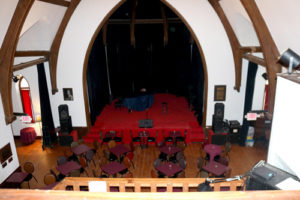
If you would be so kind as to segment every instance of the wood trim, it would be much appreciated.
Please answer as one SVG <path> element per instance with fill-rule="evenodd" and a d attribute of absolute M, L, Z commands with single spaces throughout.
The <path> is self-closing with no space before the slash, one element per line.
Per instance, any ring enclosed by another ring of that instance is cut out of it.
<path fill-rule="evenodd" d="M 70 2 L 63 0 L 37 0 L 40 1 L 48 3 L 57 5 L 61 6 L 68 7 L 70 6 Z"/>
<path fill-rule="evenodd" d="M 122 0 L 111 9 L 100 23 L 98 27 L 92 37 L 86 52 L 83 68 L 83 74 L 82 72 L 83 78 L 82 76 L 83 84 L 83 91 L 85 108 L 86 120 L 87 126 L 89 130 L 91 127 L 91 121 L 90 117 L 88 100 L 87 85 L 87 74 L 88 62 L 92 47 L 100 31 L 107 22 L 110 17 L 122 4 L 126 2 L 126 0 Z"/>
<path fill-rule="evenodd" d="M 264 58 L 266 65 L 266 69 L 268 77 L 269 83 L 269 111 L 272 115 L 273 114 L 275 98 L 276 86 L 276 79 L 277 73 L 280 73 L 282 68 L 277 62 L 279 55 L 280 55 L 275 43 L 264 19 L 261 13 L 260 12 L 255 0 L 240 0 L 248 14 L 252 22 L 260 43 L 264 57 Z"/>
<path fill-rule="evenodd" d="M 262 52 L 262 48 L 259 46 L 242 46 L 241 45 L 240 50 L 242 53 L 243 54 L 247 53 Z"/>
<path fill-rule="evenodd" d="M 165 4 L 168 7 L 178 16 L 188 29 L 196 44 L 200 53 L 203 64 L 204 73 L 205 81 L 204 95 L 203 110 L 203 115 L 202 126 L 205 127 L 206 125 L 207 104 L 208 90 L 208 77 L 207 66 L 204 54 L 200 43 L 196 35 L 193 30 L 189 24 L 185 19 L 180 13 L 180 12 L 175 9 L 167 0 L 161 0 L 161 2 Z"/>
<path fill-rule="evenodd" d="M 15 65 L 14 64 L 13 71 L 16 71 L 24 69 L 38 64 L 43 63 L 48 61 L 48 58 L 41 58 L 27 62 Z"/>
<path fill-rule="evenodd" d="M 163 5 L 161 5 L 161 13 L 163 21 L 163 25 L 164 39 L 164 45 L 165 47 L 168 43 L 168 28 L 167 19 L 165 13 L 165 11 Z"/>
<path fill-rule="evenodd" d="M 181 199 L 190 200 L 212 200 L 210 199 L 218 200 L 229 199 L 234 200 L 247 199 L 260 200 L 271 199 L 275 200 L 288 199 L 300 199 L 300 190 L 290 191 L 283 190 L 261 191 L 245 191 L 247 192 L 239 191 L 217 192 L 194 192 L 186 193 L 180 192 L 168 193 L 164 192 L 150 193 L 140 193 L 130 192 L 126 193 L 112 192 L 88 192 L 68 191 L 46 190 L 31 190 L 9 189 L 1 189 L 0 192 L 1 198 L 8 200 L 28 200 L 26 199 L 35 200 L 77 200 L 117 200 L 115 199 L 130 200 L 136 199 L 143 200 L 183 200 Z"/>
<path fill-rule="evenodd" d="M 16 51 L 14 56 L 17 57 L 27 57 L 42 56 L 49 57 L 50 55 L 50 51 Z"/>
<path fill-rule="evenodd" d="M 71 17 L 81 0 L 71 0 L 70 4 L 67 9 L 59 27 L 56 34 L 51 46 L 50 53 L 51 51 L 49 62 L 50 73 L 52 90 L 52 94 L 56 94 L 54 93 L 58 92 L 57 83 L 57 65 L 58 55 L 62 39 L 68 23 Z"/>
<path fill-rule="evenodd" d="M 13 115 L 12 96 L 12 73 L 13 69 L 14 57 L 19 37 L 21 31 L 26 18 L 35 0 L 19 0 L 8 28 L 0 50 L 0 89 L 5 118 L 6 124 L 13 122 L 17 118 Z"/>
<path fill-rule="evenodd" d="M 261 66 L 265 66 L 264 67 L 266 66 L 265 60 L 262 58 L 255 56 L 251 54 L 245 54 L 241 57 L 248 60 Z"/>
<path fill-rule="evenodd" d="M 234 31 L 221 6 L 219 2 L 219 0 L 208 0 L 209 2 L 212 6 L 219 17 L 223 25 L 228 37 L 231 47 L 233 55 L 235 66 L 235 84 L 234 89 L 236 89 L 239 93 L 241 84 L 242 66 L 242 56 L 240 50 L 241 45 L 240 44 L 238 39 Z"/>
<path fill-rule="evenodd" d="M 135 46 L 135 28 L 136 12 L 136 0 L 133 0 L 132 9 L 133 9 L 132 12 L 131 24 L 130 31 L 130 37 L 131 45 Z"/>

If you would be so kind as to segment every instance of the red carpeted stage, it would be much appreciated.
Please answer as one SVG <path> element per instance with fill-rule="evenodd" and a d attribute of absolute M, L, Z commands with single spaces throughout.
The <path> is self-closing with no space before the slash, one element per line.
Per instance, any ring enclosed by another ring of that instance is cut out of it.
<path fill-rule="evenodd" d="M 169 94 L 154 94 L 154 102 L 151 107 L 144 111 L 134 111 L 130 112 L 126 107 L 116 108 L 114 104 L 116 100 L 110 105 L 105 106 L 101 114 L 98 116 L 96 121 L 89 134 L 84 137 L 84 141 L 90 143 L 96 140 L 101 141 L 100 132 L 104 133 L 110 130 L 115 130 L 123 133 L 123 143 L 129 144 L 131 140 L 131 132 L 134 134 L 140 131 L 146 130 L 150 132 L 151 136 L 154 133 L 157 137 L 157 142 L 162 141 L 169 131 L 181 131 L 182 133 L 186 132 L 186 143 L 188 144 L 192 142 L 201 142 L 205 140 L 205 136 L 202 127 L 198 125 L 197 119 L 191 111 L 185 98 Z M 144 119 L 149 119 L 153 120 L 153 128 L 139 128 L 139 121 Z M 163 109 L 163 102 L 167 103 L 167 109 Z"/>

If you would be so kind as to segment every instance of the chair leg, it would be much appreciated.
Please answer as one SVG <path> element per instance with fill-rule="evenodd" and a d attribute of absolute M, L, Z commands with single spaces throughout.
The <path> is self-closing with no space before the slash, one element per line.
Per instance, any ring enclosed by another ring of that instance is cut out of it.
<path fill-rule="evenodd" d="M 32 174 L 33 178 L 37 181 L 35 182 L 38 182 L 35 176 L 33 175 Z"/>
<path fill-rule="evenodd" d="M 129 161 L 131 162 L 134 169 L 135 169 L 134 164 L 132 160 Z"/>
<path fill-rule="evenodd" d="M 30 190 L 30 185 L 28 180 L 28 187 Z"/>

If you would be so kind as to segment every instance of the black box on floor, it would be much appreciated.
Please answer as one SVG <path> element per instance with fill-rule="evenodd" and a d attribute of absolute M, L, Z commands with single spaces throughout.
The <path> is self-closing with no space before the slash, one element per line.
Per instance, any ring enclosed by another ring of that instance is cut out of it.
<path fill-rule="evenodd" d="M 251 170 L 250 174 L 247 179 L 246 182 L 246 190 L 282 190 L 277 185 L 288 178 L 295 179 L 293 180 L 299 182 L 299 179 L 295 176 L 291 174 L 273 166 L 269 164 L 266 163 L 261 166 L 255 168 Z"/>
<path fill-rule="evenodd" d="M 73 141 L 73 136 L 69 135 L 63 135 L 59 136 L 59 144 L 62 146 L 70 146 Z"/>
<path fill-rule="evenodd" d="M 241 127 L 240 123 L 236 120 L 232 120 L 230 121 L 229 122 L 229 141 L 232 143 L 239 143 L 241 139 Z"/>

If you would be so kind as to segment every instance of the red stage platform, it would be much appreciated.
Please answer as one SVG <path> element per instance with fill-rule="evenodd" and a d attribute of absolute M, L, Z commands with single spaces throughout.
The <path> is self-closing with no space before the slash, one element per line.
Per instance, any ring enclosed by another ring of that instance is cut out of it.
<path fill-rule="evenodd" d="M 135 133 L 145 130 L 149 131 L 152 136 L 152 134 L 157 134 L 157 142 L 162 141 L 165 135 L 170 131 L 177 130 L 182 132 L 186 132 L 186 143 L 188 144 L 192 142 L 201 142 L 205 140 L 205 136 L 202 127 L 198 125 L 197 119 L 191 111 L 185 98 L 169 94 L 154 94 L 154 102 L 151 108 L 150 108 L 145 111 L 134 111 L 130 112 L 126 107 L 119 108 L 115 108 L 114 102 L 110 105 L 105 106 L 101 114 L 98 116 L 96 121 L 89 134 L 83 138 L 85 142 L 90 143 L 97 139 L 101 143 L 100 132 L 104 133 L 110 130 L 118 131 L 123 133 L 123 143 L 129 144 L 131 140 L 131 136 L 130 132 Z M 139 128 L 139 120 L 147 119 L 145 118 L 153 120 L 153 128 Z M 162 109 L 162 103 L 167 102 L 167 112 Z"/>

